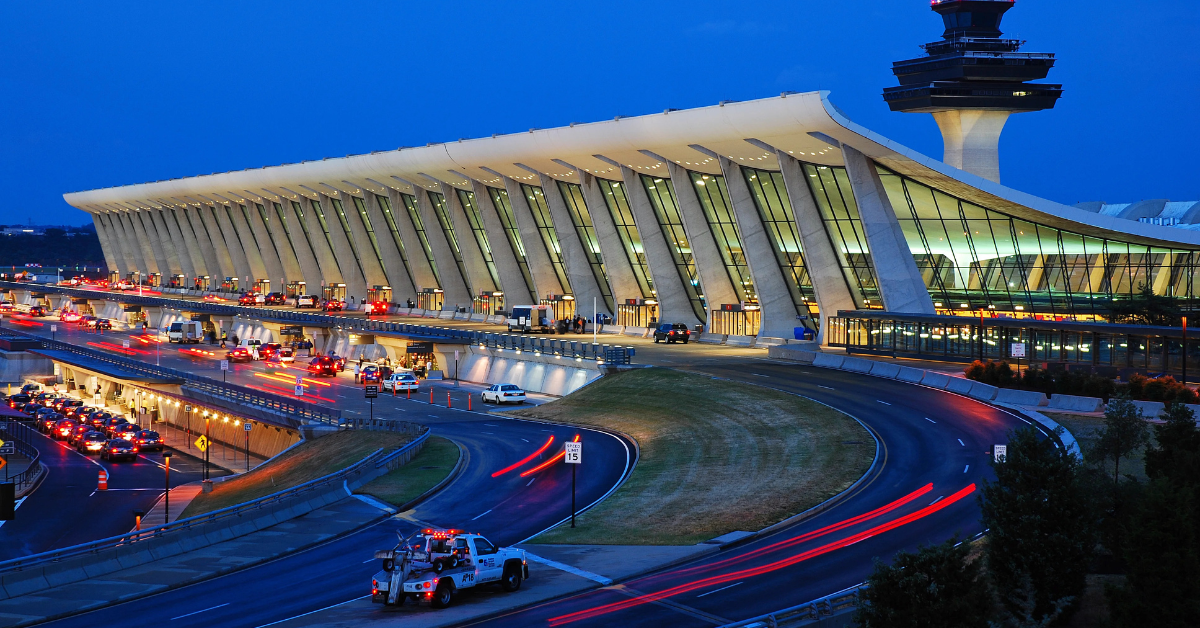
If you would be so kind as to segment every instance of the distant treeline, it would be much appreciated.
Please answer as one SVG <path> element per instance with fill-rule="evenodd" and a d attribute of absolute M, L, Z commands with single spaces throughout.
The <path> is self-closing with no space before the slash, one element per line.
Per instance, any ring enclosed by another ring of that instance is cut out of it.
<path fill-rule="evenodd" d="M 23 234 L 11 235 L 0 235 L 0 266 L 21 266 L 27 264 L 40 264 L 45 267 L 54 266 L 105 266 L 104 256 L 96 231 L 86 228 L 68 230 L 52 228 L 46 230 L 44 235 Z"/>

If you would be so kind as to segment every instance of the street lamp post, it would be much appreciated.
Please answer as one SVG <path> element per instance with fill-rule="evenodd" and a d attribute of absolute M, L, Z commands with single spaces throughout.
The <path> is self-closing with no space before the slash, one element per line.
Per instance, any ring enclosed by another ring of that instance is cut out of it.
<path fill-rule="evenodd" d="M 1181 362 L 1182 371 L 1181 376 L 1182 383 L 1185 387 L 1187 383 L 1187 318 L 1185 315 L 1182 319 L 1182 339 Z"/>
<path fill-rule="evenodd" d="M 210 480 L 210 472 L 209 468 L 210 460 L 209 452 L 211 451 L 211 441 L 209 435 L 209 424 L 210 420 L 208 416 L 205 416 L 205 442 L 206 446 L 204 451 L 205 459 L 204 480 Z"/>
<path fill-rule="evenodd" d="M 164 513 L 164 524 L 169 523 L 169 504 L 170 482 L 169 478 L 170 470 L 170 464 L 172 453 L 168 451 L 163 453 L 165 476 Z"/>

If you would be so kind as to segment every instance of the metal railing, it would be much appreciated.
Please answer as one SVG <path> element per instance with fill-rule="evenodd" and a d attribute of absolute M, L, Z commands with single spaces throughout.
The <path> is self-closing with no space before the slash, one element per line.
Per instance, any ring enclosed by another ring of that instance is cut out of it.
<path fill-rule="evenodd" d="M 142 376 L 180 380 L 185 390 L 203 393 L 239 406 L 248 406 L 275 412 L 300 420 L 306 420 L 339 426 L 342 421 L 341 410 L 335 408 L 270 393 L 258 391 L 204 377 L 191 372 L 153 365 L 117 356 L 96 350 L 8 329 L 5 334 L 15 334 L 41 342 L 45 349 L 67 352 L 87 359 L 99 361 Z"/>
<path fill-rule="evenodd" d="M 558 359 L 589 360 L 603 362 L 607 352 L 624 349 L 627 357 L 632 357 L 634 348 L 615 345 L 493 332 L 383 321 L 294 310 L 233 305 L 155 296 L 143 296 L 118 292 L 106 292 L 40 284 L 0 281 L 0 288 L 63 294 L 76 298 L 114 301 L 131 304 L 226 316 L 236 316 L 267 321 L 337 328 L 362 332 L 374 332 L 426 338 L 445 342 L 466 344 L 546 355 Z"/>
<path fill-rule="evenodd" d="M 67 558 L 96 553 L 119 546 L 160 538 L 169 534 L 237 517 L 242 517 L 255 511 L 271 507 L 283 501 L 333 485 L 337 486 L 349 476 L 368 467 L 376 469 L 413 448 L 421 446 L 427 437 L 426 433 L 401 447 L 397 451 L 385 454 L 383 449 L 378 449 L 351 466 L 316 479 L 244 503 L 150 528 L 73 546 L 0 562 L 0 574 L 28 569 L 43 563 L 60 561 Z"/>
<path fill-rule="evenodd" d="M 40 470 L 40 451 L 30 443 L 37 433 L 29 426 L 17 418 L 9 418 L 6 424 L 0 418 L 0 424 L 5 425 L 4 430 L 0 428 L 1 439 L 14 445 L 15 454 L 29 459 L 28 467 L 21 473 L 14 476 L 9 476 L 7 481 L 15 483 L 15 489 L 18 494 L 29 486 L 38 477 Z"/>
<path fill-rule="evenodd" d="M 815 600 L 760 616 L 724 625 L 719 628 L 780 628 L 802 626 L 828 619 L 833 616 L 852 611 L 860 605 L 862 592 L 867 587 L 866 582 Z"/>

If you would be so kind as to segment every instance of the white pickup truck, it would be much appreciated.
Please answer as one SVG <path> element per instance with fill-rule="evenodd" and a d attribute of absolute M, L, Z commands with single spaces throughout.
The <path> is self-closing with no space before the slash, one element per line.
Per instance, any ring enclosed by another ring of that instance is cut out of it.
<path fill-rule="evenodd" d="M 383 561 L 383 569 L 375 574 L 372 580 L 372 602 L 388 605 L 402 605 L 410 599 L 416 603 L 427 600 L 433 608 L 444 608 L 450 605 L 460 590 L 498 582 L 504 591 L 515 592 L 530 575 L 524 550 L 496 547 L 480 535 L 454 530 L 425 529 L 407 539 L 402 537 L 395 549 L 377 551 L 374 557 Z"/>

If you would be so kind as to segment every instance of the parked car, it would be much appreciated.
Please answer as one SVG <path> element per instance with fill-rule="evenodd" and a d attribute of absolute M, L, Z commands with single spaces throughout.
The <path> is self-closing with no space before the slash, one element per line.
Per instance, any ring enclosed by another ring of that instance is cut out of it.
<path fill-rule="evenodd" d="M 665 323 L 660 325 L 655 329 L 654 336 L 654 342 L 666 341 L 668 344 L 678 342 L 682 342 L 686 345 L 690 338 L 690 331 L 687 325 L 682 323 Z"/>
<path fill-rule="evenodd" d="M 226 359 L 231 362 L 250 362 L 254 360 L 253 355 L 249 349 L 245 347 L 238 347 L 231 350 L 227 353 Z"/>
<path fill-rule="evenodd" d="M 78 424 L 74 421 L 65 417 L 58 420 L 54 425 L 51 436 L 54 440 L 67 440 L 77 425 Z"/>
<path fill-rule="evenodd" d="M 325 312 L 342 311 L 345 309 L 345 302 L 336 300 L 326 300 L 323 305 L 322 308 Z"/>
<path fill-rule="evenodd" d="M 264 343 L 259 349 L 259 358 L 263 360 L 269 360 L 275 357 L 279 350 L 283 348 L 282 343 L 272 342 Z"/>
<path fill-rule="evenodd" d="M 101 426 L 103 431 L 108 435 L 111 436 L 113 432 L 118 426 L 130 423 L 125 417 L 113 417 L 107 421 Z"/>
<path fill-rule="evenodd" d="M 308 370 L 311 374 L 318 376 L 336 376 L 338 369 L 336 361 L 332 358 L 328 356 L 318 356 L 309 363 Z"/>
<path fill-rule="evenodd" d="M 141 431 L 139 427 L 131 423 L 125 423 L 114 426 L 112 430 L 111 437 L 121 439 L 132 440 L 134 435 L 138 432 Z"/>
<path fill-rule="evenodd" d="M 114 438 L 105 442 L 100 451 L 100 458 L 115 462 L 119 460 L 126 459 L 135 462 L 138 454 L 138 447 L 134 444 L 127 440 Z"/>
<path fill-rule="evenodd" d="M 415 391 L 419 389 L 419 381 L 411 372 L 403 372 L 401 373 L 394 373 L 385 379 L 382 384 L 383 389 L 396 392 L 410 390 Z"/>
<path fill-rule="evenodd" d="M 282 292 L 272 292 L 265 295 L 264 300 L 265 305 L 283 305 L 286 301 L 286 295 Z"/>
<path fill-rule="evenodd" d="M 254 292 L 248 292 L 243 294 L 239 297 L 238 304 L 244 306 L 265 305 L 266 303 L 266 297 L 262 294 Z"/>
<path fill-rule="evenodd" d="M 366 309 L 366 314 L 368 317 L 374 315 L 386 315 L 388 312 L 388 308 L 389 304 L 387 302 L 379 301 L 369 303 Z"/>
<path fill-rule="evenodd" d="M 76 446 L 79 440 L 86 434 L 94 431 L 93 427 L 87 424 L 79 423 L 66 438 L 67 443 L 72 446 Z"/>
<path fill-rule="evenodd" d="M 103 433 L 93 430 L 85 433 L 79 440 L 76 445 L 76 450 L 83 454 L 99 453 L 108 441 L 107 437 Z"/>
<path fill-rule="evenodd" d="M 155 450 L 160 452 L 165 447 L 162 439 L 158 432 L 150 430 L 140 430 L 133 434 L 131 441 L 138 446 L 141 451 Z"/>
<path fill-rule="evenodd" d="M 35 419 L 38 430 L 51 436 L 57 424 L 57 423 L 65 418 L 59 414 L 51 412 L 50 414 L 40 415 Z"/>
<path fill-rule="evenodd" d="M 296 298 L 296 308 L 318 308 L 319 299 L 316 295 L 298 295 Z"/>
<path fill-rule="evenodd" d="M 362 384 L 373 383 L 378 383 L 382 380 L 382 375 L 379 367 L 373 364 L 369 364 L 364 366 L 360 373 L 360 380 Z"/>
<path fill-rule="evenodd" d="M 295 349 L 288 347 L 281 347 L 276 353 L 275 358 L 281 363 L 287 364 L 295 362 Z"/>
<path fill-rule="evenodd" d="M 525 392 L 518 386 L 511 384 L 496 384 L 484 390 L 482 394 L 482 400 L 485 402 L 491 401 L 496 404 L 513 403 L 523 404 L 526 400 Z"/>
<path fill-rule="evenodd" d="M 113 327 L 111 320 L 103 318 L 96 318 L 89 326 L 92 328 L 99 330 L 111 330 Z"/>
<path fill-rule="evenodd" d="M 32 398 L 31 395 L 24 393 L 17 393 L 10 396 L 5 400 L 10 409 L 17 409 L 31 402 Z"/>

